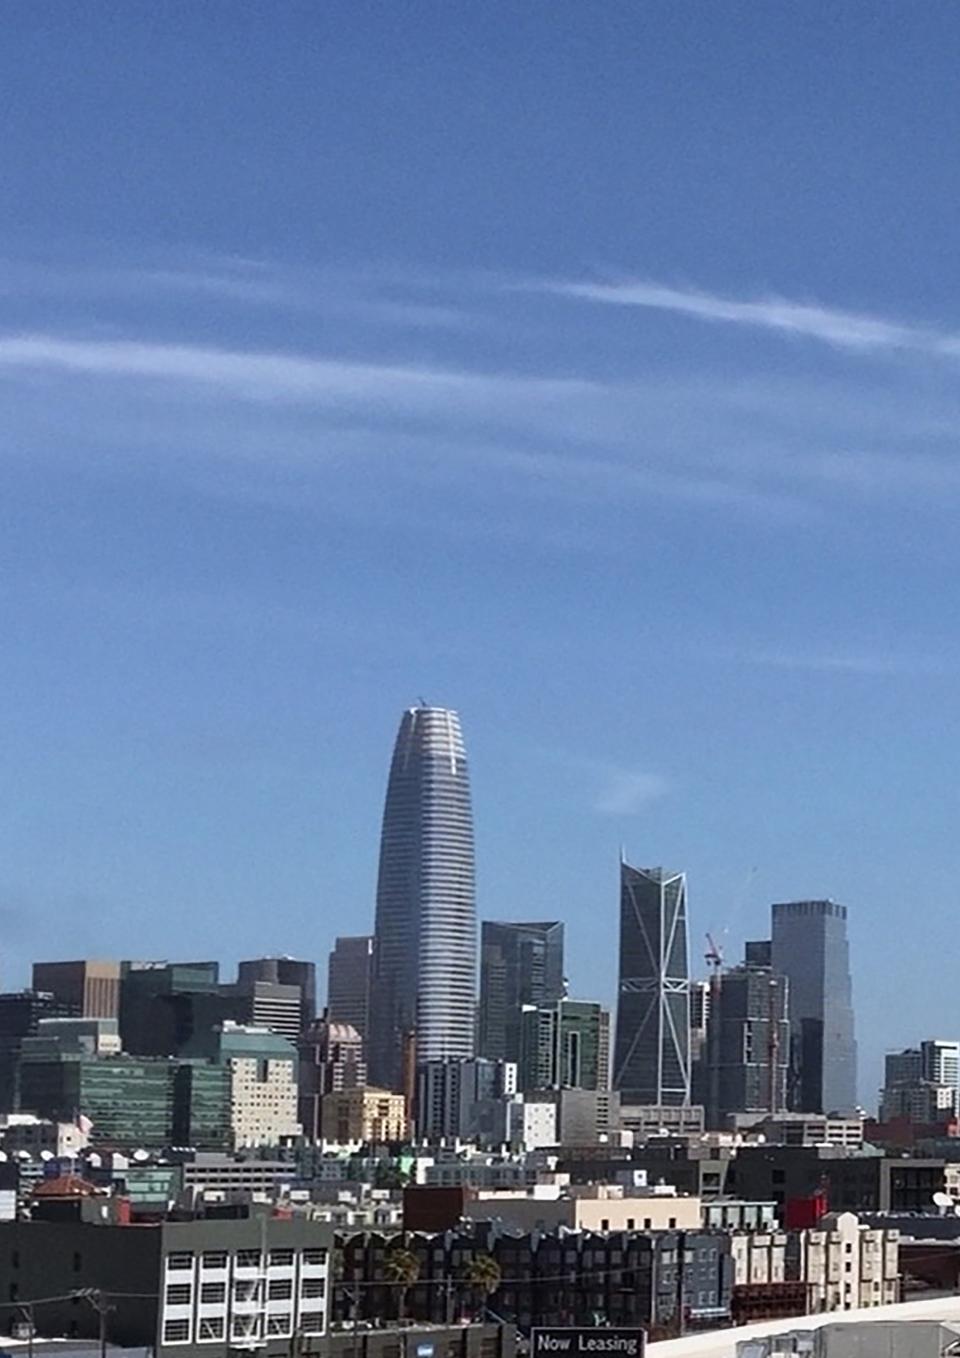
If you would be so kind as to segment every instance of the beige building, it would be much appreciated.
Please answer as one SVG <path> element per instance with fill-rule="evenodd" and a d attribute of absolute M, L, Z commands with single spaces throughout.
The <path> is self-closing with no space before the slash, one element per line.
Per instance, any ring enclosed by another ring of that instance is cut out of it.
<path fill-rule="evenodd" d="M 596 1232 L 670 1229 L 699 1230 L 701 1222 L 701 1201 L 699 1197 L 683 1196 L 658 1190 L 645 1193 L 625 1192 L 622 1186 L 605 1184 L 576 1186 L 545 1184 L 526 1190 L 481 1190 L 464 1205 L 464 1217 L 473 1220 L 500 1220 L 507 1227 L 526 1232 L 536 1229 L 550 1231 L 562 1227 Z"/>
<path fill-rule="evenodd" d="M 404 1140 L 407 1128 L 404 1096 L 387 1090 L 365 1086 L 326 1094 L 321 1101 L 321 1135 L 323 1140 L 344 1144 L 350 1142 L 384 1143 Z"/>
<path fill-rule="evenodd" d="M 298 1111 L 297 1058 L 291 1043 L 265 1029 L 241 1025 L 226 1021 L 219 1031 L 219 1059 L 227 1068 L 230 1085 L 231 1127 L 233 1148 L 276 1145 L 301 1133 Z"/>
<path fill-rule="evenodd" d="M 787 1234 L 781 1231 L 762 1231 L 736 1230 L 731 1233 L 730 1239 L 734 1286 L 767 1285 L 785 1282 L 787 1275 Z"/>
<path fill-rule="evenodd" d="M 836 1311 L 889 1304 L 899 1301 L 899 1231 L 867 1228 L 853 1212 L 826 1215 L 817 1228 L 799 1232 L 790 1244 L 798 1253 L 795 1276 L 810 1286 L 810 1308 L 812 1312 Z"/>

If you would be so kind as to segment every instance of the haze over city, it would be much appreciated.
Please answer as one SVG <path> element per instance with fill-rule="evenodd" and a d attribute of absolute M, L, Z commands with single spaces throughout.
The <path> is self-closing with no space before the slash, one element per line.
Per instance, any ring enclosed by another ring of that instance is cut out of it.
<path fill-rule="evenodd" d="M 26 985 L 30 960 L 48 956 L 252 957 L 279 950 L 322 960 L 337 934 L 372 929 L 381 811 L 397 718 L 416 698 L 460 711 L 472 767 L 479 917 L 564 919 L 572 993 L 614 1003 L 621 856 L 687 873 L 693 969 L 709 928 L 736 961 L 743 941 L 767 931 L 770 902 L 828 896 L 848 906 L 862 1101 L 874 1105 L 884 1051 L 959 1028 L 944 972 L 956 918 L 957 510 L 956 75 L 960 17 L 949 7 L 848 6 L 646 5 L 519 7 L 490 1 L 481 7 L 216 3 L 164 8 L 33 5 L 18 9 L 0 47 L 6 133 L 0 142 L 0 395 L 3 436 L 3 807 L 0 823 L 0 984 Z"/>

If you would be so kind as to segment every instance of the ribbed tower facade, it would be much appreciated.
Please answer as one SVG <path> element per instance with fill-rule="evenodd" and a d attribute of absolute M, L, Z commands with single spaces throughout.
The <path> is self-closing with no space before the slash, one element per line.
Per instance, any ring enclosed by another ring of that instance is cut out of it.
<path fill-rule="evenodd" d="M 620 941 L 619 985 L 613 1083 L 625 1103 L 647 1105 L 687 1105 L 690 1101 L 690 993 L 687 942 L 685 875 L 656 868 L 638 869 L 624 862 L 621 866 Z"/>
<path fill-rule="evenodd" d="M 453 710 L 423 706 L 405 711 L 394 748 L 384 809 L 377 893 L 369 1064 L 371 1084 L 394 1089 L 402 1088 L 405 1046 L 414 1033 L 417 1063 L 446 1058 L 468 1058 L 474 1056 L 476 989 L 476 937 L 473 828 L 468 770 L 459 717 Z"/>

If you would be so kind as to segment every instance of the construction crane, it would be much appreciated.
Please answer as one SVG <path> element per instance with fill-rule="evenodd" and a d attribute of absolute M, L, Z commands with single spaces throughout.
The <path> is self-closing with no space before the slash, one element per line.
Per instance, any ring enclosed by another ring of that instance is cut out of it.
<path fill-rule="evenodd" d="M 715 941 L 711 933 L 707 932 L 705 936 L 708 947 L 704 955 L 707 964 L 714 978 L 718 978 L 723 962 L 723 950 Z"/>

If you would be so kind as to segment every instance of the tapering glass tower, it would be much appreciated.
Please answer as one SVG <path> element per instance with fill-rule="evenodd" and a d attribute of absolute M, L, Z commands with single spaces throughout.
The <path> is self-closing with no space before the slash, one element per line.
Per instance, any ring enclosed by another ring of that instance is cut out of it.
<path fill-rule="evenodd" d="M 621 862 L 620 958 L 614 1070 L 614 1088 L 620 1091 L 623 1103 L 655 1105 L 684 1105 L 690 1102 L 690 1010 L 685 881 L 683 873 L 670 873 L 660 868 L 640 869 Z"/>
<path fill-rule="evenodd" d="M 384 808 L 377 894 L 369 1065 L 371 1083 L 394 1089 L 402 1088 L 405 1041 L 414 1032 L 417 1063 L 449 1057 L 473 1057 L 476 995 L 476 940 L 473 827 L 467 762 L 458 714 L 443 708 L 415 707 L 404 713 L 395 745 Z"/>

